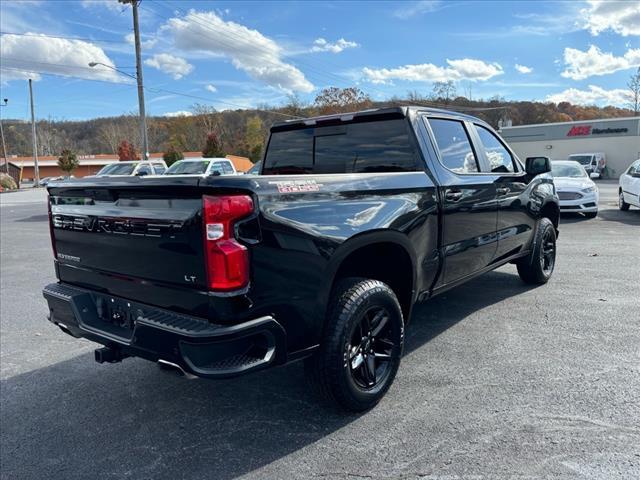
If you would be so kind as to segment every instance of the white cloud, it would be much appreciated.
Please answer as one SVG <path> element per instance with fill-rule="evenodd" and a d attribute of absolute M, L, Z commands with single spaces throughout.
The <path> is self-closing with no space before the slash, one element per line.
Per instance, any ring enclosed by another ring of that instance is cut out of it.
<path fill-rule="evenodd" d="M 487 80 L 493 77 L 504 73 L 502 67 L 496 63 L 487 63 L 483 61 L 474 59 L 462 59 L 458 60 L 446 60 L 449 66 L 445 67 L 437 66 L 431 63 L 414 65 L 407 65 L 390 69 L 385 68 L 381 69 L 364 68 L 363 73 L 367 80 L 377 84 L 389 83 L 396 80 L 431 82 L 436 81 L 483 80 Z"/>
<path fill-rule="evenodd" d="M 147 40 L 141 39 L 141 47 L 145 49 L 149 49 L 153 47 L 157 43 L 157 39 L 155 38 L 151 38 Z M 134 33 L 128 33 L 125 37 L 125 41 L 132 45 L 136 44 L 135 43 L 135 38 Z"/>
<path fill-rule="evenodd" d="M 408 19 L 426 13 L 437 11 L 442 5 L 442 0 L 423 0 L 410 3 L 410 4 L 396 10 L 393 14 L 394 17 L 402 19 Z"/>
<path fill-rule="evenodd" d="M 276 42 L 257 31 L 231 21 L 225 21 L 213 12 L 198 12 L 191 9 L 186 16 L 179 18 L 172 18 L 161 28 L 161 32 L 171 34 L 178 49 L 189 52 L 204 52 L 210 55 L 229 57 L 235 67 L 246 72 L 250 77 L 287 92 L 298 91 L 308 93 L 315 88 L 295 66 L 285 63 L 282 59 L 282 49 Z"/>
<path fill-rule="evenodd" d="M 189 111 L 181 110 L 180 111 L 168 112 L 164 113 L 163 116 L 168 117 L 188 117 L 193 115 L 193 113 Z"/>
<path fill-rule="evenodd" d="M 575 104 L 588 105 L 598 105 L 602 106 L 607 105 L 620 106 L 624 106 L 630 101 L 631 95 L 629 91 L 625 89 L 618 89 L 606 90 L 600 87 L 593 85 L 589 85 L 588 90 L 582 90 L 571 88 L 559 93 L 546 96 L 546 101 L 558 103 L 565 101 Z"/>
<path fill-rule="evenodd" d="M 213 93 L 217 92 L 217 88 L 213 85 L 211 84 L 207 84 L 205 88 L 206 90 Z"/>
<path fill-rule="evenodd" d="M 49 37 L 43 34 L 29 33 L 29 36 L 23 36 L 4 34 L 0 43 L 0 54 L 2 58 L 2 82 L 30 78 L 38 81 L 41 77 L 37 72 L 73 77 L 114 82 L 125 82 L 130 80 L 111 69 L 99 65 L 94 68 L 88 66 L 89 62 L 103 63 L 115 68 L 114 62 L 106 55 L 103 49 L 94 44 L 84 41 Z"/>
<path fill-rule="evenodd" d="M 163 54 L 157 54 L 145 60 L 144 64 L 157 69 L 166 73 L 171 74 L 174 79 L 178 80 L 192 72 L 194 68 L 193 66 L 183 59 L 169 54 L 161 53 Z"/>
<path fill-rule="evenodd" d="M 314 42 L 311 52 L 324 52 L 339 53 L 346 49 L 351 48 L 355 48 L 359 46 L 359 44 L 355 42 L 346 40 L 342 38 L 333 43 L 328 42 L 325 38 L 317 38 Z"/>
<path fill-rule="evenodd" d="M 120 3 L 116 0 L 82 0 L 81 5 L 85 8 L 100 7 L 104 7 L 111 11 L 115 13 L 120 13 L 126 6 Z"/>
<path fill-rule="evenodd" d="M 567 68 L 560 74 L 564 77 L 576 80 L 581 80 L 596 75 L 603 75 L 613 73 L 617 71 L 632 68 L 640 65 L 640 49 L 629 49 L 622 57 L 617 57 L 610 53 L 602 52 L 598 47 L 591 45 L 588 51 L 582 51 L 571 48 L 565 48 L 564 53 L 564 60 Z"/>
<path fill-rule="evenodd" d="M 515 64 L 515 68 L 519 73 L 524 74 L 528 74 L 533 72 L 533 68 L 518 64 Z"/>
<path fill-rule="evenodd" d="M 581 12 L 585 21 L 585 27 L 589 30 L 592 35 L 596 36 L 605 31 L 610 30 L 623 36 L 636 35 L 640 35 L 640 3 L 636 0 L 609 1 L 601 0 L 590 0 L 588 8 L 582 10 Z"/>

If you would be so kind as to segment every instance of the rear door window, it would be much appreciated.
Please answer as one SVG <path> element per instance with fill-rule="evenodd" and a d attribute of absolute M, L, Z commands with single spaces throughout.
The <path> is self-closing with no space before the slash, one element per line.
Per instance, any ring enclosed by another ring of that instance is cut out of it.
<path fill-rule="evenodd" d="M 475 173 L 479 172 L 477 159 L 472 146 L 464 124 L 460 121 L 454 120 L 432 118 L 428 120 L 434 135 L 443 165 L 448 169 L 459 174 Z"/>

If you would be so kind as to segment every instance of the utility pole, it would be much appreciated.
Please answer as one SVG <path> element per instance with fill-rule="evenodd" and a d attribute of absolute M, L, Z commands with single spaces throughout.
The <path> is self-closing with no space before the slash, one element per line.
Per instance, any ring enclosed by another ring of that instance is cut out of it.
<path fill-rule="evenodd" d="M 8 160 L 4 135 L 3 131 L 1 113 L 0 114 L 0 134 L 2 145 L 3 152 L 3 156 L 5 163 L 5 165 L 6 173 L 9 174 L 9 169 Z M 6 106 L 9 100 L 5 98 L 4 100 L 4 104 L 0 104 L 0 106 Z M 2 111 L 1 109 L 0 112 Z"/>
<path fill-rule="evenodd" d="M 34 187 L 38 186 L 40 178 L 39 177 L 39 172 L 38 159 L 37 146 L 36 129 L 34 109 L 34 104 L 32 86 L 32 79 L 28 79 L 29 87 L 30 101 L 31 111 L 32 133 L 32 142 L 34 165 Z"/>
<path fill-rule="evenodd" d="M 148 141 L 146 123 L 146 119 L 144 95 L 143 79 L 141 53 L 141 48 L 138 15 L 138 0 L 119 0 L 120 3 L 125 4 L 131 4 L 133 12 L 133 22 L 136 58 L 136 75 L 138 91 L 140 126 L 140 131 L 142 146 L 142 152 L 143 160 L 148 160 Z"/>

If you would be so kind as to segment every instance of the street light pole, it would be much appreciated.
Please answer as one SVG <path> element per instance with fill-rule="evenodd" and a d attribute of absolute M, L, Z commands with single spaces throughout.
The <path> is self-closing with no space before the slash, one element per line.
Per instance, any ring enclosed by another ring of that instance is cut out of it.
<path fill-rule="evenodd" d="M 148 160 L 148 141 L 146 123 L 146 117 L 144 95 L 143 79 L 141 53 L 141 48 L 138 15 L 138 0 L 119 0 L 120 3 L 132 5 L 133 15 L 133 21 L 136 61 L 136 77 L 138 90 L 139 110 L 141 136 L 143 160 Z"/>
<path fill-rule="evenodd" d="M 8 158 L 7 156 L 5 140 L 3 130 L 1 112 L 0 114 L 0 134 L 2 145 L 3 152 L 3 156 L 5 163 L 5 165 L 6 173 L 9 174 Z M 3 104 L 0 104 L 0 107 L 5 106 L 7 105 L 8 101 L 9 100 L 5 98 Z"/>
<path fill-rule="evenodd" d="M 32 138 L 34 166 L 34 187 L 37 187 L 39 183 L 39 170 L 38 159 L 37 144 L 36 129 L 34 109 L 34 104 L 32 86 L 32 79 L 29 79 L 28 82 L 29 86 L 30 102 L 31 110 L 32 132 Z"/>

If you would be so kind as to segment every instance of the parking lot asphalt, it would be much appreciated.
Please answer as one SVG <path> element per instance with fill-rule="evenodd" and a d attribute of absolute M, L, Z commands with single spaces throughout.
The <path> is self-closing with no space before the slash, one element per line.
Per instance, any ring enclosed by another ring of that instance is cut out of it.
<path fill-rule="evenodd" d="M 621 212 L 616 208 L 616 182 L 600 182 L 600 215 L 591 221 L 578 216 L 562 216 L 556 270 L 548 285 L 533 288 L 520 282 L 514 266 L 509 265 L 417 306 L 407 333 L 407 348 L 396 382 L 381 403 L 369 413 L 346 416 L 318 403 L 305 384 L 300 363 L 236 379 L 221 381 L 189 380 L 160 370 L 152 363 L 133 358 L 111 366 L 93 362 L 93 343 L 71 338 L 45 320 L 47 309 L 40 290 L 54 279 L 44 191 L 0 194 L 1 239 L 0 312 L 0 475 L 7 479 L 109 479 L 352 478 L 640 478 L 640 209 Z"/>

